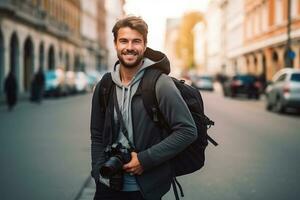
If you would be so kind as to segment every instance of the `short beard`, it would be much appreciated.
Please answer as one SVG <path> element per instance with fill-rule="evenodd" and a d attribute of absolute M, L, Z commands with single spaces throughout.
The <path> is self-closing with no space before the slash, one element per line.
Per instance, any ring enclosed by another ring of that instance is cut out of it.
<path fill-rule="evenodd" d="M 137 67 L 141 62 L 142 61 L 144 56 L 143 55 L 143 54 L 138 56 L 136 61 L 134 63 L 130 63 L 130 64 L 125 62 L 122 58 L 121 55 L 117 54 L 119 55 L 117 55 L 120 62 L 123 67 L 124 65 L 124 67 L 129 69 Z"/>

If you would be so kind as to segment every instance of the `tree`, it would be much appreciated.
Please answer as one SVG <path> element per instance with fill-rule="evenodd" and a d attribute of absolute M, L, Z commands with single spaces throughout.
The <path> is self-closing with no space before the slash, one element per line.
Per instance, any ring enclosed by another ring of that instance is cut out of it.
<path fill-rule="evenodd" d="M 178 40 L 176 46 L 176 54 L 179 58 L 183 60 L 185 64 L 184 69 L 185 70 L 186 70 L 193 67 L 195 62 L 194 61 L 194 34 L 193 30 L 195 25 L 200 22 L 204 21 L 204 16 L 202 13 L 198 12 L 190 12 L 188 13 L 187 13 L 183 16 L 182 21 L 180 27 Z"/>

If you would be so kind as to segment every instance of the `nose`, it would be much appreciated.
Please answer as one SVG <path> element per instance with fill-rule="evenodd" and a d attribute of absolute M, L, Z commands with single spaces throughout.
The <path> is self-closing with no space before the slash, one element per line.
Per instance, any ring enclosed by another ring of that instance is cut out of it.
<path fill-rule="evenodd" d="M 126 48 L 129 50 L 133 49 L 133 45 L 131 41 L 129 43 L 128 41 Z"/>

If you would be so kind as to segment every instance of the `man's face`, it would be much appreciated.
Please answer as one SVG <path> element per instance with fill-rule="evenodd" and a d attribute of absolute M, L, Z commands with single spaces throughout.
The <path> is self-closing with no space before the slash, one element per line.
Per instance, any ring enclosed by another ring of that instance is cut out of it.
<path fill-rule="evenodd" d="M 134 68 L 138 66 L 141 62 L 142 61 L 144 52 L 146 48 L 146 45 L 142 35 L 138 32 L 128 27 L 124 27 L 119 29 L 117 38 L 115 42 L 115 50 L 116 48 L 118 58 L 122 66 L 126 68 Z"/>

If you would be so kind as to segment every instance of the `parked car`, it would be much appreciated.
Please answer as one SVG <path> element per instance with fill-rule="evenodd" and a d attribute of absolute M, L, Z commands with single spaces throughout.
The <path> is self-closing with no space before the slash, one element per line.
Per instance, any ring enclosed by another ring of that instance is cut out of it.
<path fill-rule="evenodd" d="M 213 83 L 214 79 L 213 76 L 209 75 L 195 75 L 191 77 L 192 85 L 194 87 L 201 90 L 207 90 L 212 91 L 214 90 Z"/>
<path fill-rule="evenodd" d="M 83 93 L 87 91 L 88 89 L 88 82 L 87 77 L 85 73 L 80 71 L 81 72 L 75 72 L 75 88 L 77 93 Z"/>
<path fill-rule="evenodd" d="M 100 72 L 96 71 L 87 71 L 86 74 L 87 75 L 88 89 L 89 91 L 93 91 L 93 89 L 97 83 L 101 80 L 102 76 L 102 74 Z"/>
<path fill-rule="evenodd" d="M 261 84 L 256 76 L 248 74 L 243 74 L 245 75 L 236 75 L 226 80 L 223 84 L 223 90 L 224 96 L 228 96 L 235 97 L 238 95 L 247 95 L 248 98 L 255 97 L 253 98 L 259 99 L 261 90 L 262 88 L 262 84 Z"/>
<path fill-rule="evenodd" d="M 55 69 L 57 70 L 50 70 L 45 72 L 45 84 L 44 95 L 47 96 L 58 96 L 65 95 L 67 91 L 66 92 L 65 77 L 64 71 L 60 69 Z"/>
<path fill-rule="evenodd" d="M 273 77 L 271 83 L 267 86 L 266 91 L 266 109 L 270 110 L 272 109 L 277 112 L 283 112 L 289 107 L 300 109 L 300 70 L 296 69 L 288 68 L 284 68 L 276 73 Z"/>
<path fill-rule="evenodd" d="M 67 91 L 68 94 L 72 94 L 76 93 L 76 83 L 75 85 L 76 77 L 75 72 L 71 71 L 67 71 L 65 76 L 65 80 Z"/>

